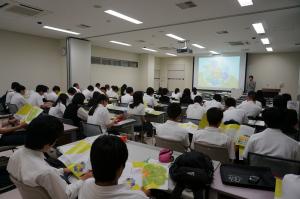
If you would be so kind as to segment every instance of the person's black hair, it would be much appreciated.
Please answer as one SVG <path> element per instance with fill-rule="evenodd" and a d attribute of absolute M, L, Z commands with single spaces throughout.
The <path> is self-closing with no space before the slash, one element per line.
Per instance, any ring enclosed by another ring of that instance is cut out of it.
<path fill-rule="evenodd" d="M 73 104 L 78 105 L 80 106 L 84 104 L 85 96 L 81 93 L 76 93 L 73 98 L 72 101 Z"/>
<path fill-rule="evenodd" d="M 207 119 L 210 126 L 216 126 L 220 124 L 223 118 L 223 113 L 221 109 L 215 107 L 211 107 L 213 108 L 208 109 L 207 114 Z"/>
<path fill-rule="evenodd" d="M 293 109 L 286 109 L 284 113 L 284 117 L 283 126 L 290 127 L 294 127 L 298 122 L 298 118 L 297 111 Z"/>
<path fill-rule="evenodd" d="M 148 87 L 146 91 L 147 95 L 151 96 L 152 95 L 154 94 L 154 89 L 152 87 Z"/>
<path fill-rule="evenodd" d="M 116 136 L 105 135 L 97 138 L 93 143 L 91 148 L 90 157 L 93 173 L 94 178 L 96 183 L 99 182 L 111 182 L 116 179 L 118 170 L 125 167 L 126 162 L 128 158 L 128 150 L 126 145 L 120 138 Z"/>
<path fill-rule="evenodd" d="M 162 88 L 161 95 L 162 96 L 166 96 L 169 92 L 170 91 L 166 88 Z"/>
<path fill-rule="evenodd" d="M 78 83 L 74 83 L 73 86 L 74 87 L 76 87 L 80 85 Z"/>
<path fill-rule="evenodd" d="M 263 98 L 264 96 L 262 90 L 257 90 L 256 94 L 256 98 Z"/>
<path fill-rule="evenodd" d="M 71 95 L 75 95 L 77 92 L 75 88 L 71 87 L 70 87 L 67 92 Z"/>
<path fill-rule="evenodd" d="M 101 93 L 97 91 L 95 92 L 94 92 L 92 97 L 89 101 L 87 106 L 90 107 L 94 106 L 94 105 L 99 103 L 96 102 L 98 97 Z"/>
<path fill-rule="evenodd" d="M 195 96 L 194 101 L 194 103 L 200 103 L 198 104 L 202 105 L 203 101 L 202 97 L 200 96 Z"/>
<path fill-rule="evenodd" d="M 213 99 L 219 102 L 223 101 L 222 100 L 222 98 L 220 94 L 214 94 Z"/>
<path fill-rule="evenodd" d="M 254 102 L 256 99 L 256 93 L 253 91 L 249 91 L 248 94 L 248 98 L 252 99 Z"/>
<path fill-rule="evenodd" d="M 43 93 L 47 92 L 47 88 L 49 88 L 43 85 L 37 85 L 36 88 L 36 92 L 38 93 L 43 92 Z"/>
<path fill-rule="evenodd" d="M 157 93 L 157 95 L 162 95 L 162 92 L 163 88 L 161 87 L 159 87 Z"/>
<path fill-rule="evenodd" d="M 97 87 L 100 87 L 100 83 L 96 83 L 95 86 L 95 87 L 99 88 Z"/>
<path fill-rule="evenodd" d="M 273 107 L 277 108 L 281 111 L 286 110 L 287 108 L 286 102 L 285 101 L 282 96 L 283 95 L 278 95 L 274 97 L 273 100 Z"/>
<path fill-rule="evenodd" d="M 15 90 L 17 93 L 21 93 L 21 91 L 26 90 L 25 86 L 21 85 L 18 85 Z"/>
<path fill-rule="evenodd" d="M 191 92 L 189 88 L 185 88 L 183 91 L 182 96 L 182 98 L 186 98 L 187 97 L 191 98 Z"/>
<path fill-rule="evenodd" d="M 67 106 L 67 102 L 69 97 L 68 96 L 67 94 L 63 93 L 61 93 L 58 97 L 54 105 L 53 104 L 54 108 L 58 103 L 61 103 L 65 105 L 66 106 Z"/>
<path fill-rule="evenodd" d="M 106 90 L 109 90 L 110 89 L 110 85 L 108 84 L 105 85 Z"/>
<path fill-rule="evenodd" d="M 90 91 L 94 91 L 94 87 L 91 85 L 90 85 L 86 88 Z"/>
<path fill-rule="evenodd" d="M 263 111 L 262 114 L 263 119 L 266 124 L 268 128 L 272 128 L 279 129 L 282 127 L 283 117 L 283 112 L 279 109 L 275 107 L 271 107 L 273 108 L 268 108 Z"/>
<path fill-rule="evenodd" d="M 230 97 L 228 97 L 225 101 L 225 106 L 228 107 L 236 107 L 236 100 L 234 98 Z"/>
<path fill-rule="evenodd" d="M 106 87 L 101 87 L 100 90 L 104 90 L 106 93 L 106 90 L 107 92 Z"/>
<path fill-rule="evenodd" d="M 197 93 L 197 88 L 195 87 L 192 88 L 192 92 L 195 96 Z"/>
<path fill-rule="evenodd" d="M 38 117 L 33 120 L 32 121 L 29 125 L 26 132 L 25 147 L 34 150 L 39 150 L 43 149 L 44 146 L 48 144 L 53 145 L 58 138 L 62 135 L 64 131 L 64 127 L 62 122 L 58 119 L 52 116 L 47 115 L 43 115 Z"/>
<path fill-rule="evenodd" d="M 104 101 L 108 101 L 108 97 L 106 95 L 102 94 L 99 95 L 95 98 L 94 103 L 90 110 L 89 111 L 88 115 L 92 116 L 93 115 L 95 111 L 98 106 L 98 104 L 102 103 Z"/>
<path fill-rule="evenodd" d="M 175 89 L 174 93 L 176 94 L 180 92 L 180 89 L 179 88 L 175 88 Z"/>
<path fill-rule="evenodd" d="M 124 84 L 121 86 L 121 95 L 125 95 L 125 93 L 127 86 L 128 85 Z"/>
<path fill-rule="evenodd" d="M 112 86 L 112 90 L 115 92 L 118 92 L 119 90 L 118 86 Z"/>
<path fill-rule="evenodd" d="M 287 93 L 283 93 L 285 94 L 282 94 L 282 97 L 284 101 L 285 105 L 286 108 L 287 106 L 288 101 L 289 101 L 293 100 L 292 99 L 291 95 Z"/>
<path fill-rule="evenodd" d="M 126 93 L 130 94 L 133 93 L 133 88 L 131 87 L 127 87 L 126 89 Z"/>
<path fill-rule="evenodd" d="M 169 105 L 167 109 L 167 113 L 168 117 L 174 120 L 180 116 L 182 109 L 181 111 L 181 107 L 179 103 L 173 103 L 169 104 Z"/>
<path fill-rule="evenodd" d="M 55 93 L 57 91 L 60 92 L 60 90 L 61 90 L 59 86 L 55 85 L 52 89 Z"/>
<path fill-rule="evenodd" d="M 256 98 L 255 96 L 256 100 L 257 101 L 261 102 L 262 106 L 265 107 L 266 105 L 266 98 L 265 100 L 264 95 L 262 91 L 263 90 L 258 90 L 256 93 Z"/>
<path fill-rule="evenodd" d="M 136 91 L 135 93 L 134 91 L 133 98 L 133 103 L 132 103 L 128 106 L 132 109 L 142 103 L 143 105 L 143 92 L 141 91 Z"/>
<path fill-rule="evenodd" d="M 21 85 L 17 82 L 12 82 L 11 85 L 11 89 L 14 90 L 16 89 L 18 85 Z"/>
<path fill-rule="evenodd" d="M 253 79 L 253 75 L 248 75 L 250 76 L 248 77 Z"/>
<path fill-rule="evenodd" d="M 193 103 L 193 100 L 191 98 L 191 93 L 189 88 L 185 88 L 183 92 L 182 97 L 180 99 L 180 103 L 183 104 L 189 104 Z"/>

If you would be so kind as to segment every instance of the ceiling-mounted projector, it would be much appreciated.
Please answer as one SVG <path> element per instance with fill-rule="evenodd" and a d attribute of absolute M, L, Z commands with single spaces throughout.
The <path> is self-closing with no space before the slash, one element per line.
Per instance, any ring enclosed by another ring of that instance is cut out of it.
<path fill-rule="evenodd" d="M 179 43 L 184 44 L 184 46 L 180 48 L 177 48 L 176 50 L 178 54 L 182 53 L 181 54 L 187 53 L 185 54 L 192 54 L 193 52 L 194 51 L 190 48 L 188 46 L 189 41 L 188 40 L 180 42 Z"/>

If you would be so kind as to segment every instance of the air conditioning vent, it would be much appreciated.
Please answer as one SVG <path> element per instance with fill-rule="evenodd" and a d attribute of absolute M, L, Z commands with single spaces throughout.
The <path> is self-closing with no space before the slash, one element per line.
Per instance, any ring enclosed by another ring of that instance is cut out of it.
<path fill-rule="evenodd" d="M 169 51 L 176 50 L 176 48 L 172 47 L 159 47 L 160 50 L 164 50 Z"/>
<path fill-rule="evenodd" d="M 220 35 L 223 34 L 228 34 L 228 31 L 227 30 L 224 30 L 220 31 L 215 32 Z"/>
<path fill-rule="evenodd" d="M 176 4 L 176 6 L 180 8 L 181 9 L 187 9 L 195 7 L 197 7 L 197 6 L 194 2 L 190 1 L 185 1 L 187 2 L 184 2 Z"/>
<path fill-rule="evenodd" d="M 91 59 L 91 64 L 107 65 L 123 67 L 129 67 L 138 68 L 138 62 L 132 61 L 122 60 L 106 58 L 92 56 Z"/>
<path fill-rule="evenodd" d="M 76 26 L 83 29 L 91 28 L 91 26 L 84 24 L 80 24 Z"/>
<path fill-rule="evenodd" d="M 239 46 L 248 45 L 249 43 L 249 42 L 235 41 L 231 42 L 227 42 L 229 45 L 234 46 Z"/>
<path fill-rule="evenodd" d="M 8 12 L 11 12 L 17 14 L 25 16 L 36 16 L 41 14 L 44 10 L 27 5 L 23 4 L 19 4 L 17 5 L 13 5 L 5 10 Z"/>

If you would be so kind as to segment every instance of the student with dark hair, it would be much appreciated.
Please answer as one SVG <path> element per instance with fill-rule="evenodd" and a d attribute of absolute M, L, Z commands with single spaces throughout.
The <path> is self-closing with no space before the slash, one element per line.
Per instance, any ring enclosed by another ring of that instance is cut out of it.
<path fill-rule="evenodd" d="M 204 106 L 206 109 L 207 110 L 214 107 L 218 108 L 222 110 L 224 109 L 224 107 L 221 102 L 222 102 L 222 98 L 220 94 L 214 94 L 213 99 L 210 101 L 206 101 L 204 104 Z"/>
<path fill-rule="evenodd" d="M 153 107 L 157 105 L 157 103 L 153 95 L 154 95 L 154 89 L 152 87 L 148 87 L 146 91 L 146 95 L 145 93 L 143 99 L 145 103 L 146 104 L 148 105 L 146 106 Z"/>
<path fill-rule="evenodd" d="M 106 92 L 107 92 L 106 87 L 101 87 L 100 89 L 100 93 L 106 95 L 107 95 Z"/>
<path fill-rule="evenodd" d="M 121 103 L 129 104 L 129 103 L 133 102 L 133 95 L 132 97 L 133 93 L 133 88 L 131 87 L 127 87 L 126 90 L 126 94 L 122 96 L 121 97 Z"/>
<path fill-rule="evenodd" d="M 141 191 L 132 191 L 127 184 L 119 184 L 118 180 L 122 174 L 125 167 L 128 156 L 128 150 L 126 144 L 119 138 L 115 136 L 109 136 L 105 135 L 96 139 L 92 145 L 91 149 L 90 158 L 93 171 L 94 178 L 85 181 L 79 193 L 79 199 L 133 199 L 147 199 L 146 195 Z"/>
<path fill-rule="evenodd" d="M 203 100 L 201 96 L 195 96 L 194 100 L 194 104 L 190 104 L 187 109 L 186 114 L 187 114 L 187 118 L 192 119 L 194 119 L 201 120 L 206 111 L 204 107 L 202 106 L 203 102 Z"/>
<path fill-rule="evenodd" d="M 127 86 L 128 85 L 124 84 L 121 86 L 120 93 L 121 91 L 121 96 L 125 95 L 126 93 Z"/>
<path fill-rule="evenodd" d="M 193 100 L 191 98 L 191 93 L 189 88 L 185 88 L 183 92 L 182 97 L 180 99 L 180 103 L 183 104 L 192 104 L 193 102 Z"/>
<path fill-rule="evenodd" d="M 244 155 L 245 160 L 247 158 L 248 152 L 258 153 L 259 154 L 276 157 L 293 160 L 300 160 L 300 148 L 299 143 L 286 135 L 281 131 L 281 129 L 283 122 L 283 115 L 281 111 L 277 108 L 268 108 L 263 111 L 262 117 L 266 124 L 267 129 L 262 132 L 252 135 L 249 140 L 245 148 Z"/>
<path fill-rule="evenodd" d="M 283 102 L 284 100 L 285 107 L 287 107 L 288 102 L 292 100 L 292 98 L 290 94 L 286 93 L 284 93 L 283 95 L 282 93 Z"/>
<path fill-rule="evenodd" d="M 283 122 L 281 130 L 283 131 L 283 133 L 295 140 L 298 141 L 299 141 L 299 137 L 298 122 L 298 116 L 296 111 L 292 109 L 286 109 L 283 114 Z"/>
<path fill-rule="evenodd" d="M 54 105 L 50 109 L 48 114 L 58 118 L 63 118 L 64 113 L 67 105 L 68 99 L 68 95 L 67 95 L 63 93 L 61 93 L 58 97 L 58 98 Z"/>
<path fill-rule="evenodd" d="M 28 100 L 28 103 L 34 106 L 36 106 L 42 108 L 50 108 L 52 105 L 52 103 L 44 103 L 43 98 L 44 100 L 44 94 L 46 94 L 48 89 L 49 88 L 44 85 L 38 85 L 36 88 L 35 92 L 33 91 L 30 96 Z"/>
<path fill-rule="evenodd" d="M 94 92 L 99 92 L 100 94 L 100 90 L 101 86 L 100 83 L 96 83 L 94 88 Z"/>
<path fill-rule="evenodd" d="M 111 89 L 109 84 L 105 84 L 105 87 L 107 92 Z"/>
<path fill-rule="evenodd" d="M 251 91 L 248 93 L 247 100 L 242 102 L 241 104 L 236 107 L 239 109 L 240 109 L 244 110 L 247 116 L 247 117 L 251 117 L 256 118 L 260 113 L 262 109 L 261 103 L 260 105 L 256 103 L 256 95 L 254 91 Z"/>
<path fill-rule="evenodd" d="M 161 97 L 159 98 L 159 102 L 163 104 L 169 104 L 170 102 L 170 98 L 166 95 L 168 95 L 169 91 L 167 88 L 163 88 L 161 92 Z"/>
<path fill-rule="evenodd" d="M 107 92 L 107 96 L 110 98 L 118 99 L 119 97 L 118 93 L 119 89 L 118 87 L 113 85 L 112 87 L 111 85 L 111 89 Z"/>
<path fill-rule="evenodd" d="M 256 102 L 260 102 L 262 106 L 262 107 L 266 107 L 266 99 L 264 98 L 262 90 L 258 90 L 256 93 Z"/>
<path fill-rule="evenodd" d="M 236 108 L 236 100 L 233 98 L 230 97 L 225 100 L 225 108 L 223 120 L 223 123 L 230 122 L 236 122 L 240 124 L 244 124 L 248 122 L 248 118 L 244 110 Z"/>
<path fill-rule="evenodd" d="M 157 95 L 160 95 L 158 96 L 162 95 L 162 92 L 163 88 L 161 87 L 159 87 L 157 91 Z"/>
<path fill-rule="evenodd" d="M 44 153 L 48 152 L 55 143 L 58 138 L 63 134 L 64 128 L 62 122 L 56 118 L 51 116 L 40 116 L 33 120 L 27 128 L 27 134 L 25 142 L 25 146 L 17 150 L 10 158 L 8 163 L 7 170 L 12 177 L 24 184 L 31 187 L 41 187 L 48 193 L 51 198 L 60 199 L 65 199 L 69 198 L 72 199 L 77 197 L 79 190 L 83 183 L 83 181 L 91 177 L 90 173 L 84 175 L 80 180 L 69 185 L 62 179 L 60 175 L 71 172 L 67 169 L 57 169 L 49 165 L 45 160 Z"/>
<path fill-rule="evenodd" d="M 73 87 L 76 91 L 76 92 L 81 93 L 80 87 L 78 83 L 75 83 L 74 82 Z"/>
<path fill-rule="evenodd" d="M 58 96 L 61 90 L 59 86 L 55 86 L 52 88 L 52 92 L 48 93 L 46 97 L 47 101 L 56 102 L 58 98 Z"/>
<path fill-rule="evenodd" d="M 67 94 L 69 98 L 68 100 L 68 104 L 70 104 L 71 103 L 74 96 L 77 92 L 75 88 L 71 87 L 67 90 Z"/>
<path fill-rule="evenodd" d="M 94 87 L 91 85 L 90 84 L 87 88 L 82 91 L 82 93 L 85 97 L 85 99 L 89 101 L 92 97 L 94 91 Z"/>
<path fill-rule="evenodd" d="M 191 98 L 193 101 L 196 96 L 201 96 L 201 95 L 198 91 L 196 87 L 193 87 L 192 89 Z"/>
<path fill-rule="evenodd" d="M 88 113 L 82 107 L 84 103 L 85 97 L 82 93 L 76 93 L 73 98 L 72 101 L 67 107 L 64 113 L 63 118 L 72 120 L 75 126 L 80 126 L 80 122 L 83 121 L 87 121 L 88 115 Z"/>
<path fill-rule="evenodd" d="M 28 103 L 24 96 L 25 96 L 26 88 L 22 85 L 18 85 L 15 90 L 16 91 L 14 95 L 13 95 L 10 103 L 16 105 L 19 110 L 22 106 L 23 106 Z"/>
<path fill-rule="evenodd" d="M 179 100 L 180 99 L 182 95 L 179 88 L 175 88 L 175 89 L 171 96 L 172 99 Z"/>
<path fill-rule="evenodd" d="M 19 86 L 19 83 L 17 82 L 12 82 L 11 86 L 11 90 L 10 88 L 6 93 L 6 97 L 5 102 L 7 104 L 9 104 L 11 100 L 13 95 L 15 94 L 17 86 Z"/>
<path fill-rule="evenodd" d="M 97 104 L 97 97 L 98 99 L 99 95 L 102 95 L 100 94 L 102 93 L 95 91 L 93 94 L 92 98 L 90 99 L 87 105 L 89 108 L 90 108 L 95 105 Z"/>
<path fill-rule="evenodd" d="M 221 109 L 214 107 L 210 108 L 207 112 L 207 118 L 209 125 L 209 126 L 202 130 L 199 130 L 194 134 L 193 139 L 191 146 L 191 148 L 194 148 L 194 143 L 197 142 L 204 142 L 210 144 L 221 146 L 226 146 L 228 150 L 230 159 L 235 159 L 235 149 L 234 142 L 230 137 L 223 133 L 222 134 L 219 128 L 223 118 L 223 113 Z"/>
<path fill-rule="evenodd" d="M 176 103 L 170 103 L 167 109 L 168 120 L 163 124 L 156 128 L 156 132 L 158 136 L 164 138 L 177 141 L 181 141 L 183 146 L 187 148 L 188 148 L 190 144 L 188 132 L 184 129 L 179 127 L 178 125 L 181 118 L 181 108 L 180 104 Z"/>
<path fill-rule="evenodd" d="M 287 109 L 287 105 L 285 99 L 281 96 L 283 95 L 278 95 L 274 97 L 273 100 L 273 107 L 277 108 L 278 109 L 283 112 L 284 111 Z"/>

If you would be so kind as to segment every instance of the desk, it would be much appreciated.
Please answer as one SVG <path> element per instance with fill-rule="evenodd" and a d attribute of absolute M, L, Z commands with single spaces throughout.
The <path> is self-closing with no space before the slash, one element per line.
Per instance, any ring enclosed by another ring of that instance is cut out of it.
<path fill-rule="evenodd" d="M 125 133 L 129 134 L 133 134 L 134 132 L 134 123 L 137 121 L 133 119 L 127 119 L 122 121 L 121 121 L 113 125 L 112 129 L 114 129 L 122 131 Z"/>

